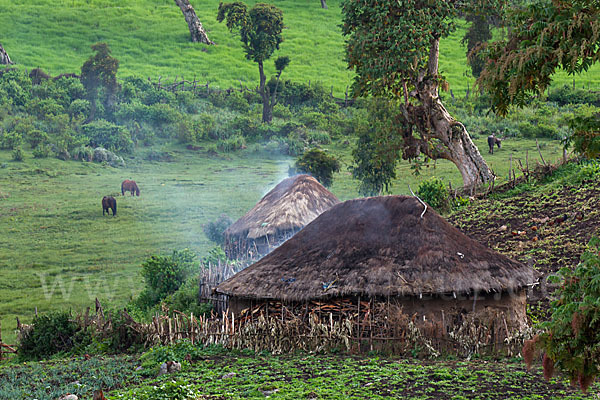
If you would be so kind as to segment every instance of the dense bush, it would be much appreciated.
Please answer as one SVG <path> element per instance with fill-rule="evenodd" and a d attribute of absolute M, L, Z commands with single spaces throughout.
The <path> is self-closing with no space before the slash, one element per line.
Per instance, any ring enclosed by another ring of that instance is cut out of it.
<path fill-rule="evenodd" d="M 198 270 L 198 263 L 195 261 L 196 255 L 188 249 L 178 251 L 176 250 L 170 255 L 153 255 L 142 264 L 142 270 L 141 274 L 145 281 L 145 286 L 136 303 L 143 309 L 151 307 L 157 304 L 167 296 L 174 293 L 187 279 L 193 272 Z"/>
<path fill-rule="evenodd" d="M 203 226 L 203 230 L 208 239 L 215 243 L 219 245 L 223 244 L 225 239 L 224 232 L 234 221 L 226 214 L 221 214 L 216 220 L 208 223 Z"/>
<path fill-rule="evenodd" d="M 65 312 L 57 312 L 48 314 L 36 316 L 33 321 L 31 330 L 27 331 L 20 340 L 20 344 L 18 348 L 18 355 L 23 359 L 38 359 L 47 357 L 60 352 L 66 352 L 71 350 L 75 344 L 75 335 L 79 329 L 78 325 L 73 321 L 69 313 Z"/>
<path fill-rule="evenodd" d="M 552 315 L 550 321 L 544 322 L 538 326 L 543 331 L 540 335 L 525 343 L 522 354 L 529 367 L 533 360 L 536 348 L 545 351 L 543 363 L 545 378 L 550 379 L 556 367 L 566 372 L 573 383 L 578 382 L 584 392 L 600 373 L 600 365 L 598 361 L 600 354 L 600 320 L 598 316 L 600 312 L 600 241 L 596 236 L 590 242 L 587 250 L 582 257 L 582 262 L 574 271 L 566 267 L 562 268 L 554 279 L 554 283 L 562 284 L 554 294 L 551 306 Z"/>
<path fill-rule="evenodd" d="M 308 173 L 315 177 L 320 183 L 327 187 L 331 186 L 333 182 L 333 173 L 340 171 L 340 162 L 334 157 L 319 149 L 314 148 L 308 151 L 296 161 L 296 169 L 300 172 Z"/>
<path fill-rule="evenodd" d="M 590 159 L 600 158 L 600 108 L 589 106 L 582 106 L 576 110 L 574 116 L 569 120 L 569 124 L 572 130 L 572 134 L 566 137 L 564 143 L 567 148 L 571 146 L 574 148 L 575 152 Z"/>
<path fill-rule="evenodd" d="M 24 157 L 24 153 L 21 147 L 22 146 L 18 146 L 13 150 L 12 155 L 13 162 L 14 161 L 23 161 Z"/>
<path fill-rule="evenodd" d="M 123 127 L 104 120 L 98 120 L 82 126 L 82 130 L 85 136 L 89 138 L 89 144 L 93 147 L 100 146 L 109 149 L 118 151 L 129 152 L 133 151 L 133 142 L 131 138 L 131 134 Z"/>
<path fill-rule="evenodd" d="M 418 194 L 420 198 L 437 211 L 441 213 L 449 210 L 450 206 L 448 193 L 447 189 L 442 180 L 435 177 L 433 177 L 421 182 L 418 187 Z"/>
<path fill-rule="evenodd" d="M 557 89 L 551 90 L 548 96 L 548 100 L 556 103 L 562 106 L 570 104 L 588 104 L 600 107 L 600 94 L 587 90 L 576 88 L 574 89 L 570 86 L 565 85 Z"/>

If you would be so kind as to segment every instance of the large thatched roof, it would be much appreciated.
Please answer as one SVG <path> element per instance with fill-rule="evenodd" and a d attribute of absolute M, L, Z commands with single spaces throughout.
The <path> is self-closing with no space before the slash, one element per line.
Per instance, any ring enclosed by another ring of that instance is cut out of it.
<path fill-rule="evenodd" d="M 216 292 L 236 297 L 251 299 L 275 299 L 297 301 L 336 296 L 355 295 L 381 296 L 459 293 L 474 291 L 502 291 L 520 288 L 533 283 L 538 276 L 535 271 L 492 250 L 469 238 L 452 226 L 429 207 L 421 220 L 420 216 L 424 208 L 415 197 L 386 196 L 351 200 L 337 205 L 322 214 L 293 237 L 264 258 L 219 285 Z"/>
<path fill-rule="evenodd" d="M 274 235 L 279 231 L 300 230 L 323 212 L 339 202 L 337 197 L 320 184 L 316 179 L 308 175 L 296 175 L 282 181 L 268 193 L 246 214 L 229 227 L 225 232 L 226 237 L 240 236 L 244 239 L 254 239 L 268 235 Z"/>

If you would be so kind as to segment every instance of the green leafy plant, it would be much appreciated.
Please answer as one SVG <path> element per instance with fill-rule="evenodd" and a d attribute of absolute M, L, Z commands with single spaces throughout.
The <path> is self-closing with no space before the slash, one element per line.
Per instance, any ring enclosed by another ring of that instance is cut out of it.
<path fill-rule="evenodd" d="M 208 239 L 217 244 L 220 245 L 224 243 L 224 232 L 234 221 L 226 214 L 221 214 L 216 220 L 208 223 L 203 226 L 203 230 Z"/>
<path fill-rule="evenodd" d="M 562 284 L 553 295 L 557 298 L 551 304 L 552 313 L 550 321 L 544 322 L 538 325 L 543 332 L 531 340 L 526 342 L 523 349 L 523 355 L 527 365 L 531 366 L 536 349 L 541 349 L 545 352 L 543 363 L 545 378 L 550 379 L 556 367 L 565 372 L 570 378 L 573 383 L 578 382 L 582 390 L 586 391 L 589 386 L 600 373 L 600 344 L 600 259 L 600 240 L 597 236 L 590 240 L 587 248 L 578 267 L 574 270 L 565 267 L 560 270 L 554 280 Z"/>
<path fill-rule="evenodd" d="M 296 162 L 296 169 L 300 172 L 308 173 L 315 177 L 320 183 L 327 187 L 331 186 L 333 182 L 333 173 L 340 171 L 340 163 L 334 156 L 328 155 L 325 151 L 314 148 L 304 153 Z"/>
<path fill-rule="evenodd" d="M 441 179 L 433 177 L 421 182 L 418 187 L 418 194 L 420 198 L 440 213 L 448 211 L 450 207 L 448 192 L 446 187 Z"/>
<path fill-rule="evenodd" d="M 138 305 L 142 308 L 147 308 L 157 304 L 168 295 L 173 294 L 186 280 L 194 271 L 198 270 L 198 266 L 196 260 L 196 255 L 188 249 L 176 250 L 170 255 L 153 255 L 142 264 L 142 269 L 141 273 L 147 285 L 140 295 L 137 301 Z"/>
<path fill-rule="evenodd" d="M 71 319 L 71 315 L 67 312 L 56 312 L 47 314 L 36 316 L 33 321 L 31 329 L 24 334 L 20 341 L 18 352 L 19 357 L 26 360 L 43 358 L 61 352 L 65 352 L 71 350 L 75 344 L 74 339 L 76 333 L 79 329 L 78 325 Z"/>
<path fill-rule="evenodd" d="M 21 147 L 22 146 L 19 146 L 15 148 L 12 153 L 12 160 L 15 161 L 23 161 L 24 157 L 24 153 Z"/>

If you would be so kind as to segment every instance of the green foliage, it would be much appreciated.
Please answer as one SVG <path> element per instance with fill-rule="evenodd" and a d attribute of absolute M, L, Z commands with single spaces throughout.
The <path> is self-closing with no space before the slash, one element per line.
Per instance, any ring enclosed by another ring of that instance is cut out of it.
<path fill-rule="evenodd" d="M 379 195 L 383 192 L 389 192 L 392 180 L 396 178 L 396 163 L 400 156 L 401 144 L 401 138 L 394 130 L 394 118 L 395 110 L 394 103 L 378 97 L 370 102 L 368 108 L 368 116 L 365 121 L 360 120 L 357 125 L 358 141 L 352 153 L 354 163 L 350 168 L 353 178 L 360 180 L 359 193 L 364 196 Z"/>
<path fill-rule="evenodd" d="M 23 142 L 23 135 L 16 131 L 5 131 L 0 133 L 0 148 L 3 149 L 13 150 L 20 146 Z"/>
<path fill-rule="evenodd" d="M 548 101 L 554 102 L 562 106 L 570 104 L 588 104 L 600 107 L 600 94 L 593 91 L 576 88 L 572 88 L 572 86 L 566 85 L 561 86 L 561 87 L 551 90 L 548 95 Z"/>
<path fill-rule="evenodd" d="M 49 139 L 50 139 L 47 133 L 37 129 L 34 129 L 27 134 L 26 139 L 29 144 L 30 144 L 31 148 L 35 148 L 41 145 L 49 143 Z"/>
<path fill-rule="evenodd" d="M 217 21 L 222 22 L 225 20 L 227 27 L 231 32 L 239 29 L 240 39 L 243 44 L 247 59 L 259 63 L 269 59 L 275 50 L 279 49 L 279 45 L 283 40 L 281 33 L 284 27 L 283 22 L 283 15 L 282 11 L 273 5 L 261 3 L 257 4 L 248 11 L 246 5 L 241 2 L 233 2 L 231 3 L 221 3 L 218 10 Z"/>
<path fill-rule="evenodd" d="M 588 70 L 600 57 L 600 50 L 597 45 L 600 22 L 600 10 L 596 0 L 572 0 L 557 2 L 538 0 L 514 9 L 509 21 L 508 36 L 489 45 L 486 56 L 489 60 L 478 81 L 478 85 L 491 93 L 496 111 L 502 115 L 506 114 L 511 104 L 522 106 L 528 103 L 531 96 L 541 93 L 550 85 L 552 75 L 560 68 L 572 75 Z"/>
<path fill-rule="evenodd" d="M 82 131 L 89 139 L 89 144 L 93 147 L 100 146 L 110 150 L 116 151 L 131 152 L 133 149 L 133 144 L 130 133 L 123 127 L 101 119 L 89 123 L 82 126 Z"/>
<path fill-rule="evenodd" d="M 203 226 L 203 230 L 207 238 L 218 245 L 222 245 L 225 239 L 224 232 L 234 221 L 225 213 L 219 215 L 217 219 L 208 223 Z"/>
<path fill-rule="evenodd" d="M 188 249 L 182 250 L 174 250 L 172 254 L 167 256 L 163 255 L 153 255 L 142 264 L 142 269 L 141 274 L 145 281 L 146 285 L 137 302 L 141 308 L 146 308 L 151 307 L 158 303 L 168 295 L 173 294 L 187 279 L 199 267 L 195 261 L 196 255 Z"/>
<path fill-rule="evenodd" d="M 37 359 L 44 358 L 60 352 L 67 352 L 71 350 L 75 344 L 75 335 L 79 329 L 77 325 L 72 319 L 70 313 L 66 312 L 56 312 L 42 315 L 40 315 L 34 318 L 31 329 L 22 337 L 18 349 L 19 357 L 24 360 Z"/>
<path fill-rule="evenodd" d="M 564 143 L 566 148 L 572 146 L 575 152 L 588 158 L 591 159 L 600 157 L 600 109 L 592 106 L 583 106 L 577 110 L 576 114 L 570 119 L 569 124 L 573 133 L 565 139 Z"/>
<path fill-rule="evenodd" d="M 175 293 L 166 297 L 161 303 L 161 307 L 164 306 L 170 310 L 176 310 L 188 315 L 192 313 L 196 316 L 206 315 L 211 313 L 212 305 L 208 303 L 199 303 L 199 276 L 191 277 L 182 284 Z"/>
<path fill-rule="evenodd" d="M 438 212 L 441 213 L 449 211 L 450 207 L 448 192 L 446 186 L 442 180 L 435 177 L 433 177 L 423 181 L 419 184 L 417 192 L 419 197 Z"/>
<path fill-rule="evenodd" d="M 30 79 L 24 71 L 15 69 L 10 69 L 3 72 L 0 76 L 0 92 L 4 92 L 7 97 L 11 99 L 12 104 L 18 107 L 23 107 L 27 105 L 31 97 L 32 84 Z"/>
<path fill-rule="evenodd" d="M 44 144 L 40 144 L 34 148 L 32 152 L 34 158 L 47 158 L 49 155 L 51 150 L 50 145 Z"/>
<path fill-rule="evenodd" d="M 277 88 L 272 93 L 266 85 L 266 77 L 264 71 L 264 61 L 270 58 L 283 40 L 281 34 L 284 27 L 283 22 L 283 12 L 274 5 L 262 3 L 255 4 L 249 11 L 244 3 L 239 2 L 220 3 L 217 18 L 218 23 L 225 21 L 230 32 L 238 31 L 248 60 L 252 60 L 258 64 L 260 80 L 259 89 L 262 98 L 263 106 L 262 122 L 270 123 L 272 119 L 272 110 L 276 102 Z M 289 57 L 280 57 L 275 62 L 278 82 L 284 68 L 289 64 Z"/>
<path fill-rule="evenodd" d="M 235 135 L 225 139 L 219 140 L 216 145 L 217 149 L 222 152 L 229 153 L 246 147 L 246 142 L 244 137 L 240 135 Z"/>
<path fill-rule="evenodd" d="M 222 247 L 218 246 L 214 246 L 214 247 L 210 249 L 207 253 L 202 259 L 201 263 L 204 267 L 208 267 L 210 265 L 217 265 L 223 263 L 225 263 L 229 261 Z"/>
<path fill-rule="evenodd" d="M 461 44 L 465 45 L 466 43 L 468 60 L 473 76 L 478 78 L 486 63 L 477 50 L 485 43 L 493 37 L 490 29 L 490 25 L 487 19 L 490 17 L 489 13 L 483 14 L 485 15 L 468 13 L 465 17 L 466 21 L 471 23 L 465 35 L 461 41 Z"/>
<path fill-rule="evenodd" d="M 17 146 L 13 151 L 12 153 L 12 157 L 13 161 L 23 161 L 24 157 L 24 153 L 21 146 Z"/>
<path fill-rule="evenodd" d="M 600 321 L 599 317 L 600 313 L 600 239 L 596 237 L 591 240 L 579 266 L 574 270 L 565 267 L 559 271 L 557 278 L 562 284 L 554 294 L 556 299 L 551 303 L 552 311 L 551 320 L 538 325 L 544 332 L 539 336 L 538 344 L 545 352 L 553 364 L 568 374 L 573 382 L 578 381 L 584 391 L 587 387 L 600 372 L 600 365 L 598 361 L 600 354 Z"/>
<path fill-rule="evenodd" d="M 410 0 L 401 2 L 390 0 L 369 0 L 359 2 L 346 0 L 342 4 L 344 14 L 342 32 L 346 37 L 346 48 L 349 67 L 357 71 L 353 86 L 354 92 L 359 95 L 369 94 L 400 97 L 406 82 L 409 92 L 417 81 L 419 72 L 426 69 L 430 53 L 430 46 L 433 40 L 447 37 L 455 28 L 455 18 L 459 10 L 460 3 L 437 0 L 425 2 Z"/>
<path fill-rule="evenodd" d="M 106 106 L 111 106 L 118 89 L 118 84 L 116 78 L 119 65 L 119 61 L 115 58 L 111 56 L 111 51 L 109 47 L 106 43 L 97 43 L 91 46 L 92 50 L 97 53 L 86 60 L 81 68 L 81 81 L 86 90 L 88 99 L 91 105 L 91 118 L 94 118 L 96 110 L 96 103 L 99 88 L 103 88 L 106 92 L 104 101 Z"/>
<path fill-rule="evenodd" d="M 316 148 L 313 148 L 300 157 L 296 161 L 296 169 L 300 172 L 311 174 L 314 177 L 325 187 L 329 187 L 333 182 L 333 173 L 340 171 L 340 163 L 335 157 L 328 154 L 324 151 Z"/>

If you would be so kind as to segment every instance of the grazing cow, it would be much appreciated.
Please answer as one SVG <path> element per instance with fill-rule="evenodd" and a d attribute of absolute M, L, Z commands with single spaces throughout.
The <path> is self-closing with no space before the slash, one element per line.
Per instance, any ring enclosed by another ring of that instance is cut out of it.
<path fill-rule="evenodd" d="M 501 148 L 501 139 L 496 137 L 492 134 L 493 135 L 488 136 L 487 141 L 488 141 L 489 151 L 490 154 L 493 154 L 494 145 L 497 145 L 498 148 Z"/>
<path fill-rule="evenodd" d="M 133 197 L 134 193 L 138 196 L 140 195 L 140 191 L 135 181 L 131 180 L 124 180 L 122 183 L 121 187 L 123 196 L 126 191 L 130 191 Z"/>
<path fill-rule="evenodd" d="M 114 197 L 110 196 L 104 196 L 102 200 L 103 216 L 105 215 L 105 212 L 109 214 L 110 215 L 109 209 L 112 209 L 113 216 L 115 216 L 117 211 L 117 205 L 116 200 Z"/>

